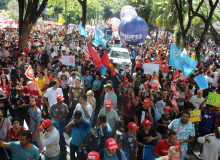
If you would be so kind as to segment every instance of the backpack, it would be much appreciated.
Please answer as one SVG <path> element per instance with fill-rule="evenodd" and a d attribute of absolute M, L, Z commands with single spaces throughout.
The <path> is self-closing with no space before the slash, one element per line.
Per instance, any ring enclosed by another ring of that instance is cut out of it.
<path fill-rule="evenodd" d="M 120 149 L 117 148 L 116 151 L 116 155 L 117 153 L 118 160 L 122 160 L 121 152 Z M 104 160 L 104 153 L 105 149 L 102 149 L 100 152 L 100 160 Z"/>

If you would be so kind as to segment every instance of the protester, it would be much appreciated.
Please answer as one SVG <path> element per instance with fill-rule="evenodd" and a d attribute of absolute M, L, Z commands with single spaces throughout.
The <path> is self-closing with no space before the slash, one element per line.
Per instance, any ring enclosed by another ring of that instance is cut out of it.
<path fill-rule="evenodd" d="M 168 151 L 168 155 L 166 156 L 160 157 L 155 160 L 180 160 L 181 154 L 179 151 L 179 149 L 175 146 L 171 146 Z"/>
<path fill-rule="evenodd" d="M 19 117 L 14 117 L 12 120 L 12 126 L 9 131 L 8 135 L 9 141 L 8 139 L 9 143 L 11 141 L 19 141 L 19 138 L 21 131 L 25 130 L 25 127 L 21 126 L 21 121 Z"/>

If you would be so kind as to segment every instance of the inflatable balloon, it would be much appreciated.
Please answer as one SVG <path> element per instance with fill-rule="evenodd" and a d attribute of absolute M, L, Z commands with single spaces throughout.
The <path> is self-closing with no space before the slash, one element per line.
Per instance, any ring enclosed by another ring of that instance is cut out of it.
<path fill-rule="evenodd" d="M 131 9 L 135 10 L 135 8 L 131 6 L 127 5 L 125 6 L 121 9 L 120 15 L 121 14 L 122 14 L 123 11 L 127 9 Z"/>
<path fill-rule="evenodd" d="M 121 21 L 118 32 L 121 39 L 125 41 L 125 43 L 129 44 L 130 45 L 137 45 L 143 42 L 147 36 L 148 34 L 148 26 L 144 19 L 138 16 L 130 16 L 125 18 Z"/>
<path fill-rule="evenodd" d="M 130 16 L 137 16 L 137 14 L 135 10 L 131 9 L 125 9 L 121 14 L 120 16 L 121 20 L 122 20 L 127 17 Z"/>
<path fill-rule="evenodd" d="M 114 18 L 111 19 L 112 29 L 114 30 L 118 30 L 118 28 L 120 24 L 120 20 L 119 19 L 114 17 Z"/>

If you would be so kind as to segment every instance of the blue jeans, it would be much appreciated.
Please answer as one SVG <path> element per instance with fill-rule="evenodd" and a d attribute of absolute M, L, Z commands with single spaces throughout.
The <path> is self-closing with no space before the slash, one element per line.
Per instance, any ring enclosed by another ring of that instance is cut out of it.
<path fill-rule="evenodd" d="M 84 154 L 83 150 L 81 153 L 78 152 L 79 148 L 79 146 L 73 145 L 71 142 L 70 144 L 70 160 L 75 160 L 75 152 L 77 152 L 78 156 L 77 154 L 77 158 L 80 153 L 81 155 L 81 160 L 87 160 L 87 154 Z M 86 146 L 87 150 L 88 153 L 88 146 Z"/>
<path fill-rule="evenodd" d="M 29 124 L 30 120 L 29 112 L 26 113 L 18 113 L 18 116 L 21 120 L 21 126 L 25 125 L 24 124 L 24 119 L 26 121 L 28 128 L 29 126 L 30 122 Z"/>
<path fill-rule="evenodd" d="M 123 151 L 125 155 L 127 160 L 129 160 L 130 156 L 130 153 L 129 152 L 125 152 L 123 149 Z"/>
<path fill-rule="evenodd" d="M 65 145 L 65 139 L 63 134 L 65 127 L 65 120 L 61 121 L 63 122 L 57 123 L 52 123 L 52 124 L 56 129 L 57 127 L 57 131 L 58 130 L 60 134 L 60 138 L 59 145 L 61 146 Z"/>
<path fill-rule="evenodd" d="M 181 151 L 181 156 L 180 160 L 184 160 L 186 156 L 186 152 L 188 151 Z"/>
<path fill-rule="evenodd" d="M 95 111 L 93 111 L 91 116 L 90 121 L 91 127 L 93 125 L 93 121 L 95 113 Z"/>
<path fill-rule="evenodd" d="M 53 157 L 47 157 L 49 156 L 45 155 L 45 160 L 59 160 L 60 154 L 60 152 L 57 156 Z"/>

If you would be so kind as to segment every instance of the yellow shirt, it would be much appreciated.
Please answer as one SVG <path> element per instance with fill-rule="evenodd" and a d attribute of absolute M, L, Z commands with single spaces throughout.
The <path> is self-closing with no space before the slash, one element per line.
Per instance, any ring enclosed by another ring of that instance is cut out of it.
<path fill-rule="evenodd" d="M 36 82 L 40 90 L 44 88 L 45 85 L 47 85 L 46 79 L 44 77 L 41 79 L 38 78 L 40 77 L 36 78 Z M 42 92 L 43 96 L 45 94 L 46 90 Z"/>

